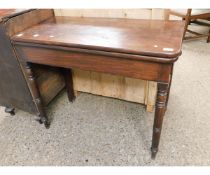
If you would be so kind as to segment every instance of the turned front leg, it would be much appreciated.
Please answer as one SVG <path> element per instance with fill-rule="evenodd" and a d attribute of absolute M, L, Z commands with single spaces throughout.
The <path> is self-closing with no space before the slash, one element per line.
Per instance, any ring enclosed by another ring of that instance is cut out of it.
<path fill-rule="evenodd" d="M 39 113 L 38 115 L 38 119 L 37 119 L 40 123 L 40 124 L 44 123 L 46 128 L 49 128 L 50 123 L 49 122 L 48 118 L 45 112 L 41 97 L 40 92 L 38 88 L 37 84 L 35 80 L 31 66 L 30 62 L 25 64 L 25 69 L 27 76 L 31 94 L 32 94 L 33 100 L 36 106 Z"/>
<path fill-rule="evenodd" d="M 156 102 L 156 106 L 154 119 L 153 130 L 152 145 L 151 150 L 152 154 L 152 158 L 155 158 L 158 151 L 158 149 L 160 138 L 162 126 L 163 120 L 164 115 L 166 110 L 166 106 L 168 95 L 168 87 L 169 85 L 165 83 L 158 83 L 158 89 Z"/>

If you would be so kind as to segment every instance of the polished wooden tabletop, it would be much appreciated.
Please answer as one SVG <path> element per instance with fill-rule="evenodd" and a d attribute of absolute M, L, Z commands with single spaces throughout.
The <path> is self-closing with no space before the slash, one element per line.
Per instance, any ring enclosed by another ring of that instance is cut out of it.
<path fill-rule="evenodd" d="M 181 53 L 181 49 L 184 26 L 184 22 L 180 21 L 147 20 L 131 19 L 116 19 L 104 18 L 60 17 L 53 17 L 51 20 L 32 27 L 15 35 L 12 39 L 16 41 L 34 43 L 54 45 L 73 47 L 114 52 L 134 54 L 148 56 L 168 58 L 173 58 L 179 56 Z"/>

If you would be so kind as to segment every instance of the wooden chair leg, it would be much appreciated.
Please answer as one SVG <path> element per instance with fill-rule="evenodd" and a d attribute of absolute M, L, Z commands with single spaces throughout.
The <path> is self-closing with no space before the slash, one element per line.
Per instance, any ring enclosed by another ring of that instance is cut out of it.
<path fill-rule="evenodd" d="M 30 63 L 25 63 L 25 70 L 28 80 L 28 82 L 33 99 L 34 102 L 37 108 L 38 112 L 38 118 L 36 119 L 40 124 L 44 123 L 45 127 L 48 128 L 49 128 L 50 124 L 49 120 L 45 112 L 41 97 L 39 90 L 34 77 L 31 65 Z"/>
<path fill-rule="evenodd" d="M 164 20 L 169 20 L 170 16 L 170 12 L 169 14 L 170 10 L 169 9 L 165 9 L 164 12 Z"/>
<path fill-rule="evenodd" d="M 207 43 L 210 43 L 210 28 L 209 30 L 209 34 L 207 39 Z"/>
<path fill-rule="evenodd" d="M 188 9 L 187 12 L 185 19 L 185 24 L 184 31 L 183 38 L 184 40 L 187 30 L 188 26 L 190 23 L 191 18 L 190 20 L 190 18 L 192 9 Z"/>
<path fill-rule="evenodd" d="M 161 131 L 162 127 L 163 119 L 166 109 L 168 93 L 168 88 L 169 84 L 163 83 L 158 83 L 158 89 L 156 103 L 155 115 L 154 119 L 153 130 L 152 145 L 151 150 L 152 156 L 150 156 L 154 159 L 155 158 L 158 151 L 158 148 L 160 140 Z"/>

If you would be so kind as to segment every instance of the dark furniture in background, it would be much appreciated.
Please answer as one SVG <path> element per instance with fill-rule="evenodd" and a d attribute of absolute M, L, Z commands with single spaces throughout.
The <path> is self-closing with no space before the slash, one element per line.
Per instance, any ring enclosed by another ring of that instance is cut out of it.
<path fill-rule="evenodd" d="M 49 121 L 47 116 L 43 107 L 43 103 L 34 73 L 34 64 L 54 66 L 62 68 L 66 76 L 66 83 L 69 101 L 74 101 L 74 95 L 71 68 L 77 68 L 83 70 L 93 71 L 119 75 L 134 78 L 158 82 L 158 88 L 154 121 L 152 144 L 151 150 L 153 159 L 157 154 L 163 120 L 167 105 L 172 77 L 174 63 L 181 54 L 181 48 L 184 29 L 184 22 L 180 21 L 145 20 L 119 19 L 86 18 L 58 17 L 54 17 L 46 23 L 41 23 L 23 31 L 13 36 L 12 40 L 18 57 L 29 82 L 29 86 L 32 91 L 33 97 L 37 107 L 41 111 L 40 122 L 44 123 L 46 127 L 49 127 Z"/>
<path fill-rule="evenodd" d="M 185 40 L 194 39 L 198 38 L 207 37 L 207 42 L 210 42 L 210 9 L 182 9 L 178 10 L 174 9 L 169 9 L 165 10 L 165 20 L 169 20 L 170 16 L 176 16 L 180 17 L 185 21 L 185 25 L 184 38 Z M 192 23 L 194 23 L 203 26 L 209 26 L 209 32 L 206 36 L 206 34 L 202 34 L 191 30 L 187 27 Z M 186 32 L 188 32 L 194 35 L 195 36 L 185 36 Z"/>
<path fill-rule="evenodd" d="M 34 114 L 39 115 L 40 111 L 36 106 L 34 102 L 35 99 L 32 97 L 31 90 L 28 86 L 28 81 L 25 77 L 20 64 L 13 47 L 11 43 L 10 37 L 16 33 L 19 32 L 46 20 L 54 16 L 53 10 L 25 10 L 5 9 L 0 11 L 0 105 L 6 107 L 5 111 L 14 114 L 14 108 L 18 108 L 23 110 Z M 37 65 L 34 69 L 37 82 L 43 101 L 44 106 L 48 105 L 51 100 L 62 90 L 65 85 L 64 81 L 63 76 L 60 71 L 56 68 L 52 68 L 48 66 L 39 66 Z"/>

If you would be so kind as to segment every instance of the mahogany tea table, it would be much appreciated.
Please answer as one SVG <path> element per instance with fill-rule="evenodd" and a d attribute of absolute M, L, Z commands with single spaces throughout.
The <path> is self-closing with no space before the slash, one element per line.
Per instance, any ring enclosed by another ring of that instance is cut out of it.
<path fill-rule="evenodd" d="M 87 18 L 65 17 L 53 17 L 47 22 L 38 24 L 23 31 L 13 36 L 12 41 L 16 50 L 16 53 L 20 60 L 28 79 L 30 89 L 35 103 L 40 112 L 40 123 L 44 123 L 46 127 L 49 127 L 49 121 L 42 104 L 42 100 L 33 75 L 32 64 L 38 64 L 59 67 L 62 69 L 66 79 L 66 83 L 69 100 L 73 101 L 75 97 L 74 95 L 71 69 L 73 68 L 119 75 L 145 80 L 156 81 L 158 89 L 157 93 L 155 114 L 154 118 L 152 144 L 151 150 L 152 154 L 152 158 L 155 158 L 158 148 L 164 115 L 166 110 L 172 77 L 174 63 L 181 54 L 181 50 L 184 27 L 184 23 L 180 21 L 145 20 L 125 19 Z"/>

